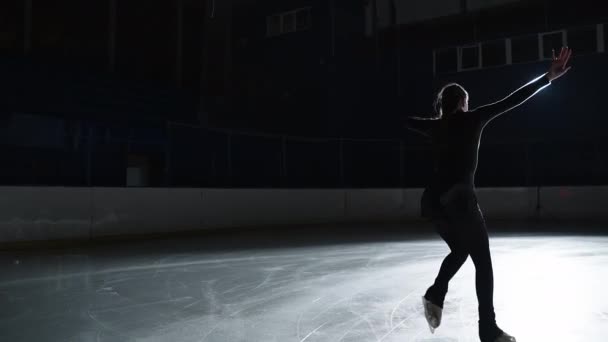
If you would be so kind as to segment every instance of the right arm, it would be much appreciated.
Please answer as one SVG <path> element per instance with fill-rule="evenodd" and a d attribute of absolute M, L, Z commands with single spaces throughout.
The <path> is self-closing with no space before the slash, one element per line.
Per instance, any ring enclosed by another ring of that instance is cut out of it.
<path fill-rule="evenodd" d="M 428 138 L 432 138 L 432 132 L 433 128 L 437 126 L 439 122 L 439 119 L 430 118 L 412 117 L 406 117 L 405 127 L 409 130 L 415 132 L 424 136 Z"/>

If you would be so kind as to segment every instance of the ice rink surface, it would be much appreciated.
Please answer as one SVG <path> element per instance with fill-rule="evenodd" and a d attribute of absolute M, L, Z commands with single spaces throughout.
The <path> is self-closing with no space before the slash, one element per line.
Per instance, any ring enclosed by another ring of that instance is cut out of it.
<path fill-rule="evenodd" d="M 432 335 L 423 317 L 421 297 L 434 278 L 448 249 L 435 233 L 417 235 L 401 233 L 359 235 L 355 238 L 340 238 L 344 231 L 329 238 L 321 231 L 292 233 L 227 234 L 173 239 L 104 243 L 100 245 L 65 249 L 6 251 L 0 253 L 0 341 L 168 341 L 175 342 L 282 341 L 334 341 L 464 342 L 477 341 L 477 304 L 474 285 L 474 268 L 470 258 L 451 283 L 445 306 L 442 326 Z M 604 342 L 608 334 L 608 237 L 604 235 L 542 234 L 490 234 L 495 276 L 495 304 L 499 326 L 522 342 L 567 341 Z"/>

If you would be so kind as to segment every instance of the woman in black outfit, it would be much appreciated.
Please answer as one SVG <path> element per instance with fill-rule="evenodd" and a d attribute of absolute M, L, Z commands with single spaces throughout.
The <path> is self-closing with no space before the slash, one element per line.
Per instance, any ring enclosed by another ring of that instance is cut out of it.
<path fill-rule="evenodd" d="M 432 333 L 440 325 L 442 310 L 449 282 L 470 255 L 476 270 L 476 290 L 479 306 L 479 335 L 482 342 L 512 342 L 516 339 L 503 332 L 496 324 L 493 302 L 493 274 L 488 235 L 484 219 L 477 202 L 475 193 L 474 178 L 478 161 L 478 150 L 483 129 L 494 118 L 520 105 L 568 71 L 567 63 L 571 55 L 571 50 L 564 46 L 557 58 L 553 52 L 553 60 L 548 72 L 536 78 L 500 101 L 468 111 L 468 94 L 460 85 L 453 83 L 446 85 L 438 94 L 436 103 L 437 117 L 432 119 L 408 118 L 408 128 L 432 138 L 434 167 L 431 183 L 426 189 L 422 197 L 422 216 L 431 219 L 434 223 L 439 234 L 452 251 L 444 260 L 434 283 L 426 292 L 423 298 L 424 311 Z"/>

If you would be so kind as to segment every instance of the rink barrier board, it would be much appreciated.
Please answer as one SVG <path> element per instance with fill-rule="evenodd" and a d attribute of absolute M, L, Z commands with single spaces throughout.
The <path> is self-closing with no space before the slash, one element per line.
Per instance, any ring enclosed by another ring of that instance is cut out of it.
<path fill-rule="evenodd" d="M 92 239 L 97 237 L 165 233 L 248 226 L 387 221 L 402 222 L 419 221 L 421 189 L 178 189 L 156 188 L 76 188 L 54 187 L 0 187 L 0 242 L 75 239 Z M 608 220 L 608 186 L 589 187 L 503 188 L 477 188 L 480 205 L 487 219 L 508 220 L 545 219 L 579 219 Z"/>
<path fill-rule="evenodd" d="M 583 218 L 596 220 L 608 218 L 608 187 L 603 186 L 601 187 L 548 187 L 540 189 L 539 214 L 540 218 L 553 219 L 579 219 Z"/>
<path fill-rule="evenodd" d="M 138 188 L 94 188 L 91 225 L 91 237 L 108 236 L 126 234 L 131 235 L 193 230 L 199 229 L 203 226 L 201 214 L 201 189 Z"/>
<path fill-rule="evenodd" d="M 0 242 L 59 239 L 90 239 L 90 233 L 92 214 L 91 208 L 93 201 L 92 196 L 94 189 L 86 188 L 41 187 L 0 187 Z"/>
<path fill-rule="evenodd" d="M 303 224 L 326 223 L 341 221 L 344 215 L 344 191 L 329 189 L 202 189 L 202 199 L 200 210 L 203 228 L 231 227 L 240 226 L 257 226 L 269 224 L 285 224 L 294 223 Z"/>

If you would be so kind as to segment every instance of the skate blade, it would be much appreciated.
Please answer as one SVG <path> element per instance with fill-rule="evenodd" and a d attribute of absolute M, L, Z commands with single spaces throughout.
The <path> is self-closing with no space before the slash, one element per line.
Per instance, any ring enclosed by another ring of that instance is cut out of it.
<path fill-rule="evenodd" d="M 422 302 L 424 310 L 425 318 L 429 327 L 431 333 L 434 334 L 435 329 L 436 329 L 431 322 L 430 316 L 427 309 L 427 302 L 423 295 L 422 300 Z"/>

